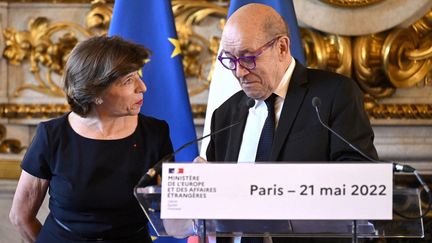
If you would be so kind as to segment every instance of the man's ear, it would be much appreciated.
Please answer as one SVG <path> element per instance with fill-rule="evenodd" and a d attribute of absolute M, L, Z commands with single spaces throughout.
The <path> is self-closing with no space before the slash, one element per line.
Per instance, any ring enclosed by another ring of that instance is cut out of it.
<path fill-rule="evenodd" d="M 281 36 L 277 44 L 278 51 L 280 61 L 285 60 L 291 55 L 290 50 L 290 40 L 287 36 L 283 36 L 282 38 Z"/>

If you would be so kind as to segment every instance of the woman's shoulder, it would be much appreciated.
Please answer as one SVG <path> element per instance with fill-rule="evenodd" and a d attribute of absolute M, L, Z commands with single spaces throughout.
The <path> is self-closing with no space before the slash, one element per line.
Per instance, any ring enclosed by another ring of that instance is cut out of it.
<path fill-rule="evenodd" d="M 68 115 L 71 113 L 69 112 L 58 117 L 47 120 L 40 123 L 44 125 L 45 126 L 52 127 L 61 126 L 67 124 L 68 120 Z"/>
<path fill-rule="evenodd" d="M 69 113 L 66 113 L 58 117 L 45 121 L 41 122 L 38 127 L 40 127 L 44 129 L 50 134 L 52 134 L 66 131 L 66 129 L 68 125 L 68 117 Z"/>
<path fill-rule="evenodd" d="M 167 130 L 168 128 L 168 124 L 166 121 L 162 120 L 149 116 L 141 114 L 139 114 L 138 117 L 139 117 L 138 122 L 139 120 L 139 126 L 143 128 L 148 129 L 152 131 L 159 130 Z"/>

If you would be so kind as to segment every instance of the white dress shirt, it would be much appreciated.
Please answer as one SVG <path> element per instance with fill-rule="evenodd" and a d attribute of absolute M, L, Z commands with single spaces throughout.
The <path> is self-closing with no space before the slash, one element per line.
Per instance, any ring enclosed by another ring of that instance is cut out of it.
<path fill-rule="evenodd" d="M 267 106 L 263 100 L 255 100 L 255 106 L 249 109 L 249 112 L 243 134 L 242 142 L 239 153 L 238 159 L 238 163 L 255 163 L 255 159 L 261 132 L 268 114 Z M 275 127 L 277 128 L 283 105 L 288 89 L 289 84 L 295 65 L 295 60 L 293 57 L 290 64 L 280 82 L 278 86 L 273 93 L 277 95 L 275 103 Z M 272 243 L 272 237 L 264 237 L 264 243 Z M 234 243 L 241 243 L 241 237 L 234 237 L 233 240 Z"/>
<path fill-rule="evenodd" d="M 238 163 L 254 163 L 261 133 L 263 127 L 268 113 L 266 103 L 262 100 L 256 100 L 254 107 L 250 108 L 245 127 L 243 134 L 242 142 L 239 153 L 238 159 Z M 292 58 L 291 62 L 280 82 L 278 86 L 274 91 L 277 96 L 275 103 L 275 126 L 277 127 L 281 113 L 282 108 L 287 92 L 289 84 L 295 65 L 295 60 L 296 59 Z"/>

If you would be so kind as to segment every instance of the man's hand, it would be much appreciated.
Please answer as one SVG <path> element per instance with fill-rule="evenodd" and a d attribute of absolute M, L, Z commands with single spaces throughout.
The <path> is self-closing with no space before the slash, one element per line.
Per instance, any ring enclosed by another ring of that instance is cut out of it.
<path fill-rule="evenodd" d="M 198 156 L 193 160 L 193 163 L 208 163 L 208 161 L 203 158 L 204 157 Z"/>

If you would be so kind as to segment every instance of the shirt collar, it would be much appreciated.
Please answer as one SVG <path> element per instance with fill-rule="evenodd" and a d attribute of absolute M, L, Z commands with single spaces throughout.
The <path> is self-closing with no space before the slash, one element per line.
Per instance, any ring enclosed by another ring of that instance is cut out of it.
<path fill-rule="evenodd" d="M 289 85 L 294 69 L 296 63 L 294 58 L 292 56 L 291 58 L 291 62 L 284 75 L 281 80 L 281 81 L 277 87 L 274 92 L 279 97 L 283 99 L 285 99 L 288 89 Z"/>
<path fill-rule="evenodd" d="M 277 98 L 282 98 L 282 100 L 284 100 L 286 96 L 288 89 L 289 84 L 293 73 L 296 62 L 294 58 L 292 56 L 290 64 L 287 69 L 279 84 L 275 90 L 274 93 L 279 97 Z M 253 108 L 255 109 L 264 101 L 260 102 L 260 100 L 254 100 L 256 101 L 254 106 Z"/>

